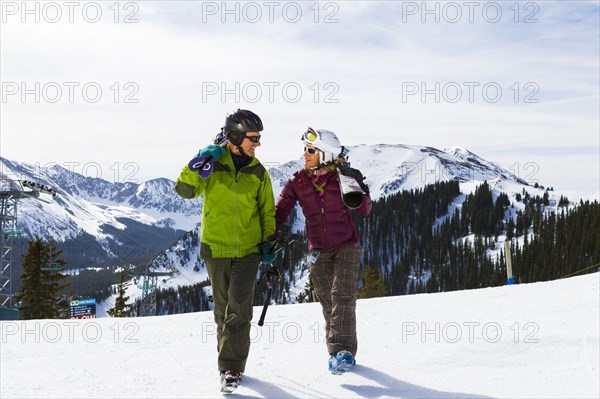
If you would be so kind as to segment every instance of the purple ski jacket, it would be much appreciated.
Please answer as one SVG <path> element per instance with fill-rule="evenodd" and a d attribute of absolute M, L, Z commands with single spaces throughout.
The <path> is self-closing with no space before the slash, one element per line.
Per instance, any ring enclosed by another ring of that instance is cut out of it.
<path fill-rule="evenodd" d="M 340 185 L 337 173 L 333 172 L 328 173 L 329 177 L 324 187 L 324 192 L 321 200 L 318 191 L 313 185 L 305 170 L 300 170 L 293 175 L 286 184 L 278 198 L 276 206 L 276 224 L 278 229 L 285 222 L 298 201 L 306 220 L 306 231 L 309 251 L 316 250 L 324 252 L 332 252 L 340 248 L 353 244 L 358 243 L 360 239 L 351 218 L 350 209 L 344 205 L 341 195 Z M 369 195 L 364 195 L 362 205 L 355 211 L 364 216 L 368 215 L 372 207 L 372 202 Z"/>

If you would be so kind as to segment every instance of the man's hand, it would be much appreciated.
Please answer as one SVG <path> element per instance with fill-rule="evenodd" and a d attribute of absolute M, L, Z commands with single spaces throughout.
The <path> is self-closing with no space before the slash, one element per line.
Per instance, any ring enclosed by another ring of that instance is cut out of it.
<path fill-rule="evenodd" d="M 201 150 L 200 151 L 197 156 L 208 156 L 208 155 L 212 156 L 214 162 L 215 160 L 215 162 L 223 155 L 225 155 L 225 149 L 220 146 L 214 144 L 210 144 Z"/>
<path fill-rule="evenodd" d="M 270 252 L 273 248 L 275 244 L 275 243 L 271 242 L 267 242 L 262 246 L 261 253 L 261 262 L 264 264 L 272 264 L 275 260 L 277 257 L 277 253 L 270 253 Z"/>

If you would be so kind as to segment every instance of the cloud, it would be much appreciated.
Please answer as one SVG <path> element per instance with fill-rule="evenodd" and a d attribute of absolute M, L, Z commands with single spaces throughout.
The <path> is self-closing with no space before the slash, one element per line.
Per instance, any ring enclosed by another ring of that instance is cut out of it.
<path fill-rule="evenodd" d="M 348 144 L 405 143 L 444 147 L 457 144 L 476 152 L 496 147 L 500 153 L 516 147 L 527 148 L 532 157 L 573 142 L 575 149 L 598 146 L 599 93 L 598 4 L 587 2 L 477 2 L 472 11 L 459 1 L 460 20 L 449 2 L 274 2 L 271 10 L 262 2 L 156 2 L 137 2 L 132 9 L 119 2 L 118 24 L 111 3 L 102 3 L 103 18 L 95 24 L 76 16 L 74 23 L 22 22 L 18 14 L 1 25 L 1 80 L 35 91 L 35 81 L 40 83 L 40 93 L 49 82 L 59 83 L 64 95 L 57 103 L 47 102 L 54 86 L 47 86 L 38 104 L 30 93 L 23 104 L 20 92 L 3 100 L 1 131 L 2 155 L 20 161 L 57 161 L 102 162 L 110 175 L 110 165 L 136 162 L 141 180 L 162 176 L 175 178 L 186 159 L 211 140 L 223 122 L 226 113 L 239 107 L 255 110 L 265 121 L 265 140 L 258 153 L 261 160 L 281 162 L 301 156 L 297 136 L 307 124 L 332 129 Z M 100 102 L 87 101 L 81 89 L 91 82 L 103 89 Z M 77 82 L 74 102 L 68 101 L 69 82 Z M 501 6 L 501 18 L 493 23 L 495 7 Z M 138 20 L 135 24 L 122 23 L 128 16 Z M 573 183 L 567 179 L 560 183 L 569 186 Z"/>

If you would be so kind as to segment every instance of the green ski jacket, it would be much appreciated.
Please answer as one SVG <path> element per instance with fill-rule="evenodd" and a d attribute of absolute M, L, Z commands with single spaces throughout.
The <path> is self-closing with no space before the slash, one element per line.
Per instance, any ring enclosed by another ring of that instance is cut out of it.
<path fill-rule="evenodd" d="M 181 197 L 189 199 L 204 195 L 200 241 L 200 257 L 205 258 L 232 258 L 243 257 L 251 253 L 260 252 L 259 244 L 275 231 L 275 213 L 274 198 L 271 181 L 266 169 L 255 156 L 247 166 L 243 167 L 236 173 L 230 150 L 227 146 L 226 153 L 215 162 L 212 174 L 203 180 L 196 171 L 191 171 L 186 164 L 175 185 L 175 190 Z"/>

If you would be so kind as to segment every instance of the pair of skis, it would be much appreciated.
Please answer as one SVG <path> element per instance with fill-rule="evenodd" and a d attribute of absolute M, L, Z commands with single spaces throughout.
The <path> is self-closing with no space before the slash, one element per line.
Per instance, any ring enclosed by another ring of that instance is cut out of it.
<path fill-rule="evenodd" d="M 355 178 L 351 176 L 348 176 L 343 173 L 344 167 L 337 169 L 340 186 L 341 191 L 342 199 L 344 203 L 348 208 L 353 209 L 359 208 L 362 204 L 364 195 L 368 194 L 366 193 Z M 345 163 L 345 167 L 349 167 L 349 163 Z"/>
<path fill-rule="evenodd" d="M 201 178 L 205 179 L 210 176 L 214 169 L 214 161 L 212 155 L 206 156 L 198 156 L 192 159 L 188 164 L 188 168 L 193 171 L 197 171 Z M 215 138 L 213 143 L 222 147 L 226 147 L 228 140 L 224 132 L 222 130 Z"/>

